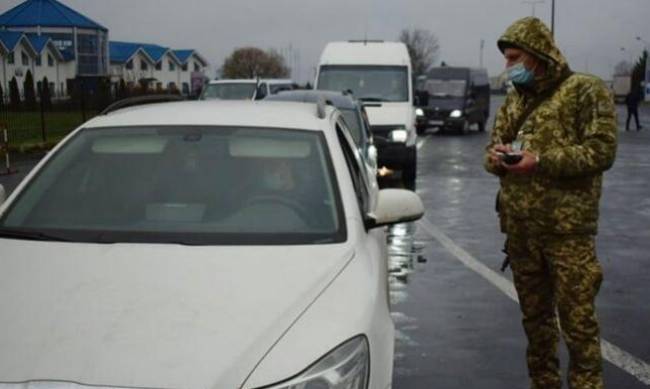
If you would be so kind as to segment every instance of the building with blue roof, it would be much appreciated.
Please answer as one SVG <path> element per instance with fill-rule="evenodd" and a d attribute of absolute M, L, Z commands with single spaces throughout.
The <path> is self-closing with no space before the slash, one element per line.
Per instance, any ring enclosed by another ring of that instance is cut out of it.
<path fill-rule="evenodd" d="M 57 0 L 27 0 L 0 15 L 0 49 L 3 90 L 12 77 L 16 77 L 21 89 L 23 76 L 28 69 L 34 74 L 35 82 L 47 77 L 49 83 L 54 83 L 52 90 L 58 95 L 67 95 L 68 90 L 82 80 L 85 88 L 94 89 L 99 79 L 109 77 L 115 85 L 122 79 L 133 85 L 147 79 L 149 87 L 159 89 L 175 88 L 189 93 L 195 89 L 192 85 L 202 85 L 207 61 L 194 50 L 173 50 L 168 47 L 149 43 L 109 42 L 109 29 Z"/>
<path fill-rule="evenodd" d="M 199 88 L 203 84 L 204 70 L 208 64 L 193 50 L 188 50 L 189 54 L 184 56 L 182 62 L 177 56 L 173 49 L 155 44 L 111 41 L 109 45 L 110 49 L 111 77 L 112 82 L 117 83 L 121 80 L 132 86 L 146 84 L 150 89 L 161 90 L 179 90 L 186 94 L 192 93 L 192 77 L 200 80 Z M 198 57 L 196 68 L 189 69 L 188 65 L 192 59 L 192 54 Z"/>
<path fill-rule="evenodd" d="M 0 84 L 3 90 L 8 90 L 11 79 L 16 78 L 21 94 L 27 71 L 31 73 L 37 87 L 47 78 L 50 89 L 55 96 L 64 96 L 66 85 L 66 64 L 63 56 L 50 37 L 17 31 L 0 30 Z"/>

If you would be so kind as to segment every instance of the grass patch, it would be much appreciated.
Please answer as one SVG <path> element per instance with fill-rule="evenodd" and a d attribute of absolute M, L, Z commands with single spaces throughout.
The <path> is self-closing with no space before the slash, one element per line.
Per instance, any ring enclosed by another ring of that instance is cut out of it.
<path fill-rule="evenodd" d="M 19 152 L 32 148 L 41 148 L 54 145 L 66 135 L 84 122 L 82 112 L 80 111 L 65 111 L 47 112 L 44 114 L 45 130 L 45 142 L 43 138 L 41 119 L 41 115 L 39 111 L 25 111 L 21 112 L 6 112 L 3 119 L 7 123 L 10 149 Z M 97 114 L 96 112 L 86 112 L 86 121 Z"/>

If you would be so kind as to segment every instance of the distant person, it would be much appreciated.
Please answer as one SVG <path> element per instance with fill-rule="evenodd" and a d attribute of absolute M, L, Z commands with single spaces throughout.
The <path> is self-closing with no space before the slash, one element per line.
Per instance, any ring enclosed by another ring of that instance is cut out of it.
<path fill-rule="evenodd" d="M 642 129 L 639 122 L 638 110 L 638 106 L 641 99 L 641 95 L 640 91 L 633 88 L 626 96 L 625 102 L 627 106 L 627 110 L 626 131 L 629 131 L 629 126 L 632 116 L 634 116 L 636 124 L 637 131 Z"/>
<path fill-rule="evenodd" d="M 507 234 L 506 249 L 523 317 L 523 326 L 528 339 L 527 360 L 532 389 L 561 389 L 562 383 L 557 352 L 560 330 L 569 350 L 570 359 L 568 377 L 569 387 L 573 389 L 603 389 L 600 333 L 594 304 L 602 279 L 602 271 L 595 252 L 599 202 L 602 185 L 602 173 L 611 167 L 615 158 L 617 143 L 617 124 L 614 103 L 610 92 L 601 80 L 591 75 L 573 73 L 556 45 L 548 28 L 538 18 L 528 17 L 513 23 L 498 41 L 498 46 L 504 55 L 508 77 L 513 86 L 497 113 L 485 161 L 486 169 L 500 178 L 498 207 L 502 230 Z"/>

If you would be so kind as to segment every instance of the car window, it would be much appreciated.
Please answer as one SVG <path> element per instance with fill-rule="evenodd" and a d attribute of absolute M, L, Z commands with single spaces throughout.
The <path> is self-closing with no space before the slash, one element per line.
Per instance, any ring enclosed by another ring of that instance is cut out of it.
<path fill-rule="evenodd" d="M 276 94 L 282 91 L 287 91 L 292 90 L 294 89 L 292 84 L 290 83 L 283 83 L 281 84 L 270 84 L 270 93 L 272 94 Z"/>
<path fill-rule="evenodd" d="M 347 133 L 347 130 L 343 121 L 339 120 L 337 123 L 337 136 L 343 152 L 346 162 L 354 187 L 360 211 L 362 216 L 365 216 L 369 210 L 370 196 L 369 194 L 368 181 L 366 177 L 366 171 L 361 160 L 360 155 L 351 138 Z"/>
<path fill-rule="evenodd" d="M 60 150 L 21 194 L 0 220 L 0 229 L 17 229 L 35 231 L 55 231 L 69 240 L 111 242 L 129 241 L 148 242 L 169 242 L 193 244 L 311 244 L 345 241 L 345 230 L 338 188 L 324 136 L 319 132 L 274 129 L 208 127 L 139 127 L 83 130 Z"/>
<path fill-rule="evenodd" d="M 344 118 L 345 122 L 356 145 L 361 148 L 363 147 L 362 133 L 362 124 L 361 119 L 357 110 L 355 109 L 340 109 L 341 112 Z"/>
<path fill-rule="evenodd" d="M 218 99 L 229 100 L 243 100 L 252 99 L 255 92 L 255 83 L 220 83 L 218 84 L 209 84 L 205 87 L 201 97 L 202 100 Z"/>

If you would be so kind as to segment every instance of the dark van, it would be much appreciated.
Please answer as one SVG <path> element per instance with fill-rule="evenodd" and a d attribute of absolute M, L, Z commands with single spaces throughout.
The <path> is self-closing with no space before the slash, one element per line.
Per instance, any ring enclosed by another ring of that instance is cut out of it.
<path fill-rule="evenodd" d="M 462 67 L 438 67 L 432 69 L 425 75 L 418 77 L 416 81 L 416 105 L 419 109 L 416 128 L 419 134 L 423 133 L 427 128 L 436 127 L 442 130 L 454 130 L 460 133 L 466 133 L 471 125 L 476 124 L 479 131 L 484 131 L 489 116 L 490 104 L 490 88 L 487 70 Z"/>

